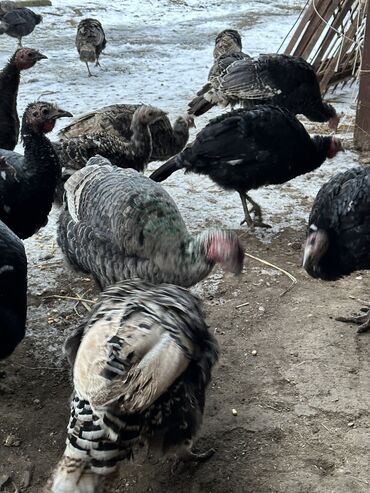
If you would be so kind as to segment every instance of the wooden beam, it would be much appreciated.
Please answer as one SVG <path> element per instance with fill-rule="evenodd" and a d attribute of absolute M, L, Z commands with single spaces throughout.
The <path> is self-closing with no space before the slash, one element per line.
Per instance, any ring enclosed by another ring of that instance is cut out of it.
<path fill-rule="evenodd" d="M 370 151 L 370 0 L 368 0 L 367 7 L 367 11 L 365 31 L 365 36 L 363 46 L 362 61 L 360 73 L 359 94 L 354 133 L 354 142 L 356 147 L 361 150 L 366 151 Z"/>

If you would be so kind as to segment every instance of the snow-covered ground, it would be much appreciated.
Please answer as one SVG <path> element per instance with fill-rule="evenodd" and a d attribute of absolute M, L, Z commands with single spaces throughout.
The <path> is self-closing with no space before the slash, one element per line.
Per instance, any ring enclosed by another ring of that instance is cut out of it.
<path fill-rule="evenodd" d="M 262 52 L 276 52 L 298 15 L 304 2 L 292 1 L 257 0 L 245 2 L 237 0 L 131 0 L 113 0 L 107 4 L 98 1 L 54 0 L 52 7 L 34 8 L 44 16 L 44 22 L 36 28 L 33 34 L 24 39 L 24 45 L 35 47 L 50 57 L 22 75 L 18 107 L 20 116 L 28 103 L 39 98 L 54 102 L 76 115 L 107 104 L 144 102 L 159 106 L 167 110 L 171 119 L 186 111 L 187 103 L 205 81 L 211 62 L 215 35 L 224 28 L 236 28 L 241 32 L 245 51 L 254 56 Z M 237 193 L 225 192 L 207 178 L 177 172 L 164 184 L 176 201 L 189 227 L 196 230 L 211 226 L 238 228 L 243 213 Z M 293 226 L 307 217 L 309 206 L 319 187 L 335 172 L 353 166 L 358 156 L 350 151 L 328 162 L 313 174 L 298 178 L 283 186 L 271 186 L 252 192 L 252 196 L 262 205 L 266 221 L 274 226 L 270 231 L 256 232 L 267 240 L 284 227 Z M 88 78 L 85 65 L 80 62 L 74 44 L 77 23 L 84 17 L 96 17 L 103 23 L 108 42 L 105 52 L 101 58 L 103 70 L 93 69 L 97 76 Z M 55 220 L 58 213 L 54 209 L 48 226 L 35 237 L 26 241 L 30 264 L 38 264 L 45 256 L 54 255 L 54 260 L 60 258 L 55 242 Z M 346 113 L 339 131 L 349 138 L 354 113 L 352 88 L 334 95 L 334 104 Z M 16 40 L 5 36 L 0 36 L 0 65 L 3 66 L 16 47 Z M 212 110 L 197 121 L 197 131 L 212 117 L 217 116 L 218 110 Z M 35 270 L 31 274 L 30 287 L 37 290 L 42 272 Z M 314 130 L 327 132 L 326 125 L 318 125 Z M 152 163 L 148 169 L 154 169 L 158 164 Z"/>

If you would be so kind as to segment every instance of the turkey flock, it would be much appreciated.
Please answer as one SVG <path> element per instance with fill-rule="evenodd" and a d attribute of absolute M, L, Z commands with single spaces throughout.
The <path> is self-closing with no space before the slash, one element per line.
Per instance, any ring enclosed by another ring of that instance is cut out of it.
<path fill-rule="evenodd" d="M 60 131 L 56 142 L 47 137 L 59 120 L 73 115 L 50 101 L 29 101 L 20 122 L 17 111 L 18 90 L 23 70 L 42 71 L 48 57 L 36 49 L 19 46 L 0 73 L 0 359 L 8 357 L 25 336 L 27 305 L 27 260 L 22 240 L 30 237 L 46 224 L 54 202 L 60 209 L 56 239 L 68 265 L 93 277 L 102 293 L 84 322 L 71 330 L 63 349 L 72 369 L 73 387 L 65 451 L 53 475 L 50 488 L 51 493 L 102 493 L 105 478 L 114 472 L 120 460 L 131 458 L 137 445 L 144 443 L 151 449 L 174 453 L 183 461 L 206 461 L 215 451 L 196 453 L 191 448 L 202 421 L 206 391 L 221 348 L 207 326 L 200 300 L 188 290 L 210 274 L 217 264 L 225 271 L 242 276 L 244 249 L 235 230 L 205 229 L 195 235 L 190 232 L 175 201 L 160 183 L 179 170 L 207 176 L 220 187 L 239 194 L 243 210 L 241 222 L 252 231 L 257 227 L 267 228 L 261 207 L 251 196 L 252 191 L 269 184 L 281 184 L 314 170 L 344 150 L 341 141 L 333 135 L 310 136 L 296 115 L 305 115 L 310 121 L 325 122 L 335 132 L 340 120 L 334 107 L 323 101 L 315 71 L 306 60 L 288 55 L 262 54 L 254 58 L 243 52 L 240 33 L 228 28 L 217 35 L 208 77 L 172 126 L 165 110 L 145 104 L 115 104 L 79 115 Z M 370 167 L 359 167 L 334 175 L 317 193 L 308 222 L 303 254 L 303 268 L 313 277 L 333 281 L 356 271 L 370 268 Z M 86 64 L 89 76 L 94 76 L 88 64 L 98 63 L 107 42 L 102 25 L 97 19 L 85 18 L 77 26 L 76 47 L 80 60 Z M 43 18 L 10 2 L 0 2 L 0 33 L 23 40 Z M 210 112 L 215 105 L 226 109 L 222 115 L 211 119 L 188 144 L 190 130 L 198 116 Z M 360 324 L 359 333 L 370 329 L 370 312 L 354 319 L 342 318 Z M 165 161 L 149 177 L 144 175 L 148 162 Z M 23 147 L 23 155 L 13 151 L 19 141 Z"/>

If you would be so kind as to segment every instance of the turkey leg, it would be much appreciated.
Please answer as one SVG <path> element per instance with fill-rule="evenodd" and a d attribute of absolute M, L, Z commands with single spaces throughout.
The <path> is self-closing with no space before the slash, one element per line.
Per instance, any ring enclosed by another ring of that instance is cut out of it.
<path fill-rule="evenodd" d="M 366 309 L 363 309 L 366 313 L 362 315 L 357 316 L 345 317 L 338 317 L 334 320 L 347 323 L 353 323 L 361 326 L 357 329 L 357 333 L 361 333 L 366 332 L 370 330 L 370 310 Z"/>
<path fill-rule="evenodd" d="M 262 218 L 262 213 L 260 205 L 253 200 L 249 195 L 245 194 L 245 196 L 248 201 L 252 206 L 251 213 L 253 210 L 256 219 L 254 223 L 255 226 L 267 228 L 271 228 L 271 226 L 265 223 L 263 223 Z"/>
<path fill-rule="evenodd" d="M 96 77 L 96 75 L 92 74 L 89 67 L 88 62 L 85 62 L 87 67 L 89 77 L 93 77 L 92 76 Z"/>
<path fill-rule="evenodd" d="M 203 462 L 207 460 L 213 456 L 216 451 L 212 448 L 202 453 L 196 453 L 192 451 L 192 441 L 188 439 L 183 445 L 176 453 L 177 460 L 172 468 L 172 473 L 174 473 L 181 462 L 183 463 L 194 462 Z"/>

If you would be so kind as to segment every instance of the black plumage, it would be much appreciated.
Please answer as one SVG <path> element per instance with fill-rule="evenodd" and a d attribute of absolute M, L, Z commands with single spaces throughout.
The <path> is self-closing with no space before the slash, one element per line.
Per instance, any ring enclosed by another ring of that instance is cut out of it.
<path fill-rule="evenodd" d="M 248 191 L 268 184 L 281 184 L 295 177 L 313 170 L 320 166 L 327 157 L 331 158 L 342 148 L 339 140 L 334 137 L 309 136 L 303 125 L 288 110 L 268 105 L 261 105 L 249 110 L 245 109 L 235 110 L 212 120 L 197 136 L 194 142 L 183 151 L 156 170 L 150 177 L 155 181 L 163 181 L 176 170 L 183 169 L 187 172 L 193 172 L 206 175 L 224 189 L 238 191 L 242 201 L 246 222 L 250 225 L 263 226 L 260 207 L 247 195 Z M 257 219 L 253 222 L 248 211 L 246 200 L 251 203 Z"/>
<path fill-rule="evenodd" d="M 88 166 L 75 172 L 65 184 L 67 208 L 60 215 L 58 234 L 58 243 L 69 262 L 78 269 L 92 274 L 102 288 L 119 281 L 136 277 L 155 283 L 168 282 L 186 287 L 190 287 L 204 278 L 209 274 L 216 263 L 220 263 L 223 268 L 234 273 L 240 273 L 242 269 L 244 254 L 236 234 L 231 231 L 219 230 L 207 230 L 195 235 L 190 234 L 174 201 L 162 187 L 134 170 L 114 167 L 105 159 L 98 155 L 89 161 Z"/>
<path fill-rule="evenodd" d="M 320 189 L 315 199 L 309 219 L 309 226 L 305 245 L 303 266 L 312 277 L 328 280 L 334 280 L 360 269 L 370 269 L 370 166 L 354 168 L 336 175 Z M 355 320 L 350 318 L 349 320 L 364 324 L 360 327 L 360 331 L 370 330 L 370 313 Z"/>
<path fill-rule="evenodd" d="M 198 94 L 195 107 L 195 102 L 190 103 L 190 112 L 197 116 L 207 111 L 209 106 L 219 105 L 224 107 L 228 105 L 241 104 L 246 107 L 269 103 L 286 108 L 294 114 L 302 114 L 312 121 L 323 122 L 328 121 L 330 128 L 337 129 L 339 118 L 333 106 L 323 101 L 321 96 L 319 84 L 316 74 L 312 66 L 302 58 L 278 54 L 261 55 L 256 59 L 242 59 L 229 64 L 222 72 L 210 77 L 209 83 Z M 203 97 L 204 109 L 198 98 Z"/>
<path fill-rule="evenodd" d="M 80 60 L 86 64 L 89 76 L 92 76 L 88 63 L 95 63 L 96 66 L 100 66 L 99 58 L 106 45 L 106 39 L 102 24 L 96 19 L 88 18 L 80 21 L 77 30 L 75 44 L 80 57 Z"/>
<path fill-rule="evenodd" d="M 120 460 L 131 458 L 139 443 L 147 444 L 150 450 L 174 453 L 182 460 L 206 460 L 212 455 L 213 449 L 198 455 L 191 451 L 192 442 L 201 425 L 204 410 L 206 389 L 210 381 L 212 369 L 218 358 L 218 344 L 205 323 L 199 300 L 184 289 L 174 285 L 154 285 L 137 279 L 117 284 L 103 292 L 99 301 L 90 314 L 86 323 L 75 331 L 65 345 L 68 358 L 73 366 L 74 395 L 72 401 L 66 449 L 55 473 L 52 488 L 52 493 L 99 493 L 104 487 L 101 481 L 115 470 Z"/>
<path fill-rule="evenodd" d="M 23 116 L 21 133 L 24 149 L 24 156 L 12 151 L 0 149 L 0 157 L 5 158 L 0 169 L 0 219 L 22 239 L 30 237 L 41 227 L 45 225 L 52 205 L 56 184 L 60 180 L 61 170 L 57 156 L 50 142 L 45 134 L 53 129 L 57 118 L 73 115 L 49 103 L 43 102 L 35 102 L 27 106 Z"/>
<path fill-rule="evenodd" d="M 36 26 L 37 25 L 42 22 L 42 16 L 34 12 L 28 8 L 18 8 L 15 2 L 0 2 L 0 34 L 5 34 L 18 39 L 19 46 L 22 46 L 22 38 L 32 33 Z"/>
<path fill-rule="evenodd" d="M 20 80 L 20 75 L 21 71 L 33 67 L 37 61 L 48 58 L 36 50 L 24 47 L 17 50 L 10 59 L 0 74 L 0 149 L 13 150 L 18 141 L 19 131 L 19 120 L 17 110 L 17 98 Z"/>
<path fill-rule="evenodd" d="M 27 261 L 23 243 L 4 223 L 0 221 L 0 359 L 5 358 L 11 354 L 25 335 L 25 329 L 27 305 Z"/>
<path fill-rule="evenodd" d="M 58 133 L 60 140 L 65 140 L 85 135 L 89 136 L 93 134 L 104 132 L 107 136 L 122 138 L 129 141 L 132 137 L 132 124 L 133 116 L 138 108 L 144 105 L 138 104 L 114 104 L 86 113 L 75 119 Z M 189 130 L 194 124 L 193 118 L 187 114 L 176 119 L 172 128 L 170 121 L 167 116 L 164 114 L 149 125 L 152 142 L 152 153 L 150 159 L 152 161 L 159 161 L 168 159 L 182 150 L 188 141 L 189 135 Z"/>

